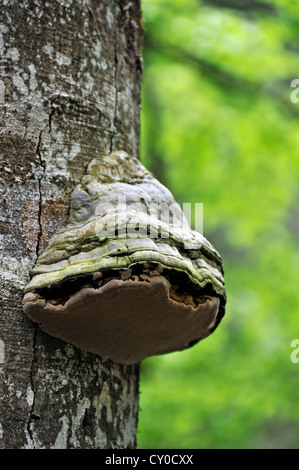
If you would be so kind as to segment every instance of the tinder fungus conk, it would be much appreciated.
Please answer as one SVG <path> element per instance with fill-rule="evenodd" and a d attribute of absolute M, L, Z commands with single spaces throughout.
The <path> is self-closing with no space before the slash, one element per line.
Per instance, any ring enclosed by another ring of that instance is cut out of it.
<path fill-rule="evenodd" d="M 221 257 L 212 245 L 199 233 L 191 230 L 181 209 L 169 191 L 151 175 L 139 161 L 120 151 L 90 162 L 86 175 L 72 193 L 68 224 L 50 240 L 47 248 L 39 257 L 31 273 L 32 279 L 25 289 L 23 308 L 28 317 L 39 324 L 42 330 L 80 348 L 124 364 L 134 364 L 149 356 L 185 349 L 211 334 L 216 328 L 224 314 L 225 304 L 225 290 Z"/>

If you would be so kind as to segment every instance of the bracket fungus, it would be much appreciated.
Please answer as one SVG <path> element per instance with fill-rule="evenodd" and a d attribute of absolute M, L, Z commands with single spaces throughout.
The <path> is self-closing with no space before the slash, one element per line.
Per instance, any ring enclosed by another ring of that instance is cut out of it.
<path fill-rule="evenodd" d="M 31 273 L 32 279 L 26 287 L 23 302 L 23 310 L 30 319 L 38 323 L 42 330 L 80 348 L 124 364 L 134 364 L 149 356 L 186 349 L 212 333 L 218 325 L 224 315 L 226 298 L 221 257 L 212 245 L 198 232 L 191 230 L 182 210 L 171 194 L 137 159 L 129 157 L 123 150 L 91 161 L 81 182 L 72 192 L 68 224 L 53 236 L 44 252 L 39 257 Z"/>

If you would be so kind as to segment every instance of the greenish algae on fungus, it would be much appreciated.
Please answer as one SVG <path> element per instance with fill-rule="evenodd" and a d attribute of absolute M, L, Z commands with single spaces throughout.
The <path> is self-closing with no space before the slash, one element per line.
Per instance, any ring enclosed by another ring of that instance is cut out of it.
<path fill-rule="evenodd" d="M 149 356 L 188 348 L 213 332 L 224 315 L 226 298 L 221 257 L 212 245 L 199 233 L 191 230 L 181 209 L 168 189 L 155 179 L 137 159 L 129 157 L 123 150 L 90 162 L 85 176 L 72 193 L 68 224 L 50 240 L 47 248 L 39 257 L 31 273 L 32 279 L 25 289 L 23 308 L 28 317 L 39 324 L 43 330 L 80 348 L 109 358 L 123 364 L 137 363 Z"/>

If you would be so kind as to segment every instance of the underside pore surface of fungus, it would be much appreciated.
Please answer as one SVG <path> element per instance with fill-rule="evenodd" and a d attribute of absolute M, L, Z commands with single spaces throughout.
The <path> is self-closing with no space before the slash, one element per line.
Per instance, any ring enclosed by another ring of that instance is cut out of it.
<path fill-rule="evenodd" d="M 129 157 L 123 150 L 91 161 L 81 182 L 74 190 L 71 197 L 70 213 L 67 225 L 50 240 L 47 248 L 39 257 L 31 273 L 32 279 L 25 289 L 23 308 L 28 317 L 39 324 L 40 328 L 49 334 L 71 343 L 80 348 L 124 364 L 134 364 L 149 356 L 186 349 L 212 333 L 224 315 L 226 298 L 221 257 L 212 245 L 199 233 L 191 229 L 180 207 L 175 201 L 170 191 L 157 181 L 137 159 Z"/>

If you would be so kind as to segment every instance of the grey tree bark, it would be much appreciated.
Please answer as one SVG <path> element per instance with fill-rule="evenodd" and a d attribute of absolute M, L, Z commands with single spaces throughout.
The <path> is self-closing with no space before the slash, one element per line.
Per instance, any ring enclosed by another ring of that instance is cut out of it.
<path fill-rule="evenodd" d="M 29 271 L 50 237 L 63 225 L 67 217 L 70 192 L 80 180 L 90 159 L 121 148 L 134 156 L 138 155 L 141 63 L 139 56 L 140 42 L 140 0 L 134 0 L 128 3 L 121 0 L 0 0 L 0 117 L 1 217 L 0 221 L 1 267 L 0 366 L 0 448 L 134 448 L 136 444 L 136 433 L 138 410 L 138 366 L 123 366 L 85 352 L 47 335 L 26 318 L 21 308 L 23 289 L 29 280 Z"/>

